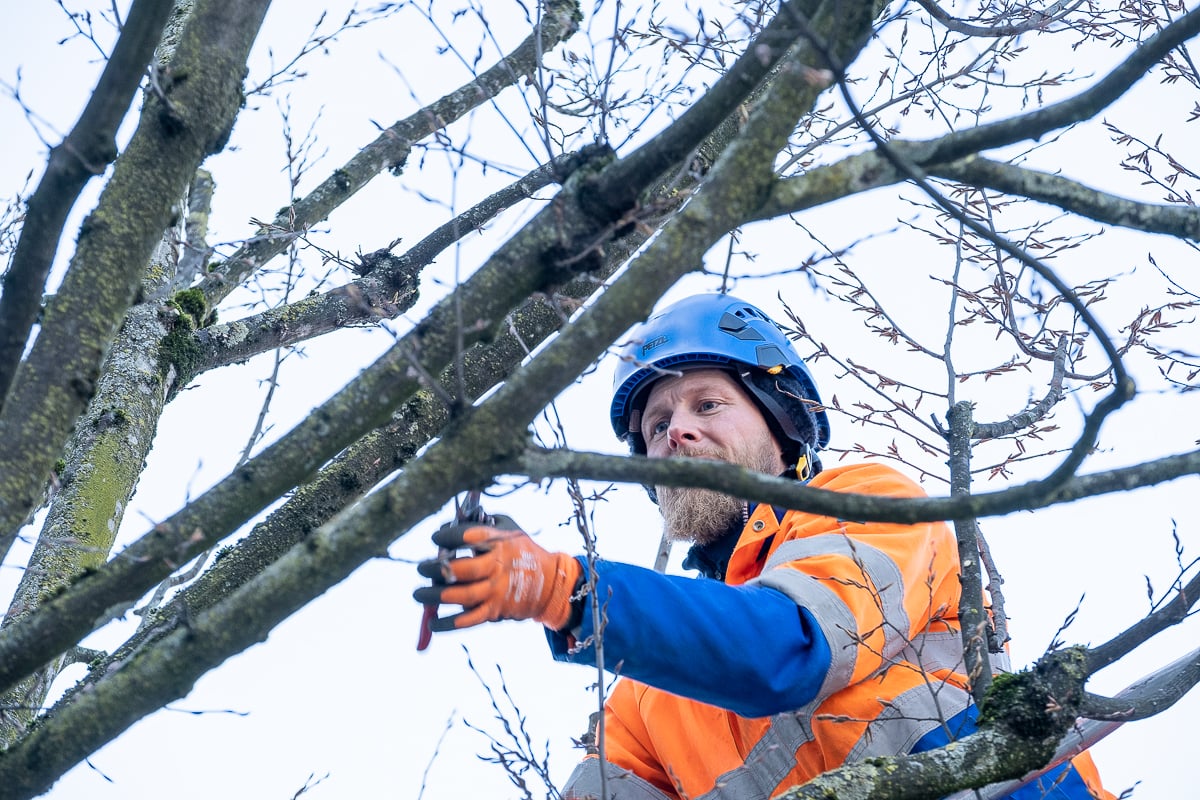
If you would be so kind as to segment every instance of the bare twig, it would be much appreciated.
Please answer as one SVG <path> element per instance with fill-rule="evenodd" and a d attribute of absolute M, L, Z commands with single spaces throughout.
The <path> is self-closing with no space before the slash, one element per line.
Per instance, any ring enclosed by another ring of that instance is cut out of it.
<path fill-rule="evenodd" d="M 1018 6 L 1030 17 L 1028 21 L 1016 24 L 973 24 L 961 19 L 953 17 L 943 10 L 935 0 L 918 0 L 919 4 L 935 19 L 953 31 L 974 37 L 1005 37 L 1014 36 L 1027 32 L 1047 29 L 1052 23 L 1060 21 L 1083 4 L 1084 0 L 1075 0 L 1071 2 L 1061 0 L 1043 10 L 1022 6 Z"/>

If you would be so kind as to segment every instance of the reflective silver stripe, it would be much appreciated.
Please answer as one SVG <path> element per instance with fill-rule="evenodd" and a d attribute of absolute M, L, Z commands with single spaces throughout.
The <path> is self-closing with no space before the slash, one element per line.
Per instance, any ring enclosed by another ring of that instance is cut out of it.
<path fill-rule="evenodd" d="M 783 542 L 768 561 L 761 578 L 765 578 L 778 567 L 813 556 L 833 554 L 846 557 L 858 564 L 875 591 L 882 611 L 885 642 L 882 654 L 885 660 L 894 657 L 905 647 L 910 625 L 904 601 L 905 587 L 901 571 L 892 558 L 876 548 L 841 534 L 825 534 Z M 858 624 L 849 629 L 858 633 Z"/>
<path fill-rule="evenodd" d="M 867 727 L 863 735 L 847 755 L 844 763 L 849 764 L 874 756 L 892 756 L 908 753 L 920 738 L 963 711 L 972 703 L 969 693 L 952 684 L 939 682 L 912 688 L 893 699 Z M 719 777 L 711 790 L 695 800 L 768 800 L 778 785 L 796 767 L 795 752 L 813 738 L 811 720 L 817 701 L 795 712 L 776 715 L 762 738 L 755 745 L 741 766 Z"/>
<path fill-rule="evenodd" d="M 775 716 L 763 736 L 752 748 L 743 765 L 719 777 L 713 789 L 695 800 L 768 800 L 776 786 L 796 767 L 795 753 L 805 743 L 812 740 L 811 717 L 816 705 L 810 704 L 800 710 Z"/>
<path fill-rule="evenodd" d="M 817 579 L 794 570 L 786 569 L 773 569 L 752 580 L 747 584 L 768 586 L 782 592 L 798 605 L 809 610 L 817 621 L 828 643 L 831 653 L 831 663 L 817 696 L 818 701 L 851 683 L 859 649 L 857 634 L 858 624 L 850 609 L 832 590 Z"/>
<path fill-rule="evenodd" d="M 900 654 L 898 660 L 908 662 L 918 666 L 925 672 L 931 672 L 943 669 L 965 674 L 963 656 L 961 634 L 958 630 L 936 630 L 918 634 Z M 1004 672 L 1011 672 L 1011 661 L 1007 652 L 989 653 L 989 661 L 993 674 Z"/>
<path fill-rule="evenodd" d="M 946 669 L 959 673 L 963 672 L 963 652 L 961 634 L 958 630 L 939 630 L 926 632 L 916 635 L 899 655 L 899 660 L 908 662 L 917 666 L 923 671 L 930 672 Z"/>
<path fill-rule="evenodd" d="M 648 782 L 629 771 L 608 762 L 604 762 L 604 773 L 608 800 L 675 800 L 670 796 L 665 794 Z M 580 763 L 568 779 L 562 791 L 562 800 L 598 800 L 602 797 L 601 786 L 601 760 L 591 756 Z"/>
<path fill-rule="evenodd" d="M 970 694 L 955 685 L 942 682 L 932 682 L 909 689 L 888 702 L 878 716 L 869 723 L 864 733 L 848 754 L 845 763 L 850 764 L 873 756 L 891 756 L 908 753 L 920 738 L 963 711 L 971 704 Z"/>

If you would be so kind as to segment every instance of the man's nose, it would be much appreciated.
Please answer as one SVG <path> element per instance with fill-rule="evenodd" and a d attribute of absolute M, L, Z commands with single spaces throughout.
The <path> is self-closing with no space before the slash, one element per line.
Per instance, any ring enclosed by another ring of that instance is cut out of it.
<path fill-rule="evenodd" d="M 682 446 L 694 444 L 700 441 L 700 433 L 693 418 L 689 415 L 677 414 L 672 417 L 668 430 L 668 444 L 671 449 L 677 449 Z"/>

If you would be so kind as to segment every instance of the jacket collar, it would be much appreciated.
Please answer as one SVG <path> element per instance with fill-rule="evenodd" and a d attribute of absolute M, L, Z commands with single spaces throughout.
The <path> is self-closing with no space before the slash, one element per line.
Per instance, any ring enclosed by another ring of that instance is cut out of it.
<path fill-rule="evenodd" d="M 683 569 L 698 570 L 703 577 L 723 581 L 727 572 L 728 563 L 742 535 L 746 523 L 757 511 L 759 506 L 755 504 L 747 507 L 743 522 L 732 525 L 728 531 L 715 541 L 702 545 L 693 545 L 682 563 Z M 781 521 L 786 510 L 778 507 L 771 507 L 777 523 Z"/>
<path fill-rule="evenodd" d="M 742 528 L 742 524 L 738 524 L 718 539 L 707 544 L 697 544 L 692 546 L 682 564 L 685 569 L 698 570 L 703 577 L 723 581 L 728 562 L 739 539 Z"/>

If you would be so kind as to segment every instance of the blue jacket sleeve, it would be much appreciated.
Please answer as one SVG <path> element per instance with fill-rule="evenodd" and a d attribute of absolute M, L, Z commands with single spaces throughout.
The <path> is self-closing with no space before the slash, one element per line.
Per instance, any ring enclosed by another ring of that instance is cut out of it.
<path fill-rule="evenodd" d="M 660 689 L 730 710 L 747 717 L 766 716 L 799 708 L 816 697 L 830 664 L 830 648 L 812 615 L 776 589 L 757 586 L 730 586 L 714 580 L 663 575 L 644 568 L 613 562 L 597 562 L 597 591 L 586 598 L 580 640 L 586 642 L 594 635 L 591 605 L 599 599 L 605 623 L 603 641 L 606 668 Z M 595 665 L 595 648 L 590 644 L 572 653 L 566 636 L 548 633 L 553 656 L 560 661 Z"/>

